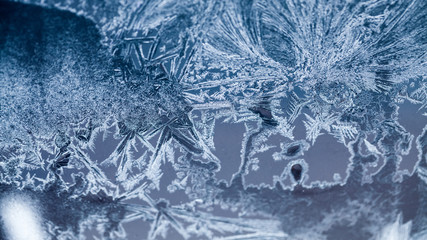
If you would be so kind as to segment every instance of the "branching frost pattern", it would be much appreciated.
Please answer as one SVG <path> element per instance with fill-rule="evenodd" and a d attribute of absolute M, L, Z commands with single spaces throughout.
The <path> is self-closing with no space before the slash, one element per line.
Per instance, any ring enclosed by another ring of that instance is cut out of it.
<path fill-rule="evenodd" d="M 123 225 L 140 220 L 150 224 L 146 234 L 147 239 L 171 238 L 174 233 L 185 239 L 335 239 L 343 233 L 351 239 L 385 239 L 388 226 L 396 226 L 414 240 L 427 236 L 427 128 L 411 134 L 400 122 L 400 109 L 417 105 L 416 117 L 425 125 L 427 112 L 426 58 L 427 46 L 427 3 L 423 1 L 339 1 L 166 1 L 31 1 L 0 3 L 2 16 L 1 31 L 9 33 L 0 37 L 0 120 L 0 179 L 3 196 L 16 191 L 43 204 L 42 214 L 47 235 L 59 239 L 82 239 L 87 229 L 97 228 L 101 239 L 124 239 L 128 237 Z M 350 156 L 345 176 L 334 175 L 334 181 L 310 181 L 310 172 L 315 171 L 305 159 L 305 154 L 326 135 L 334 137 L 336 144 L 345 146 Z M 216 141 L 219 128 L 225 124 L 242 127 L 240 159 L 219 158 Z M 246 183 L 250 174 L 263 172 L 263 156 L 268 154 L 275 162 L 282 163 L 283 172 L 260 184 Z M 400 165 L 414 151 L 418 159 L 414 170 L 401 170 Z M 217 176 L 236 160 L 241 164 L 226 180 Z M 216 216 L 216 211 L 225 211 L 227 216 Z M 23 30 L 18 24 L 29 24 L 28 30 Z"/>

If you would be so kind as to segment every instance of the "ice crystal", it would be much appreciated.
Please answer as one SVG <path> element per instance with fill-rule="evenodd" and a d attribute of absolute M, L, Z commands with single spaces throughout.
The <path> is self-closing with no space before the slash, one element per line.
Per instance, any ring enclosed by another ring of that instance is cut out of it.
<path fill-rule="evenodd" d="M 293 0 L 248 1 L 244 0 L 210 1 L 199 0 L 101 1 L 22 0 L 0 2 L 0 208 L 1 239 L 86 239 L 353 239 L 427 239 L 427 61 L 427 2 L 422 0 L 311 1 Z M 25 231 L 19 231 L 18 218 L 26 218 Z"/>

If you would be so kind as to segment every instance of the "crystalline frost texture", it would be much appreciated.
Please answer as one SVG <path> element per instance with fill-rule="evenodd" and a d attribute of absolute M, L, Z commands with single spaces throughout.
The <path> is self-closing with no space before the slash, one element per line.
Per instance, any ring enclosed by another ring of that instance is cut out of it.
<path fill-rule="evenodd" d="M 427 80 L 427 2 L 422 0 L 316 1 L 285 0 L 249 1 L 156 0 L 150 1 L 96 1 L 24 0 L 0 3 L 0 215 L 4 224 L 0 239 L 15 238 L 14 222 L 9 213 L 14 211 L 34 217 L 38 236 L 54 239 L 171 239 L 343 239 L 425 239 L 427 235 Z"/>

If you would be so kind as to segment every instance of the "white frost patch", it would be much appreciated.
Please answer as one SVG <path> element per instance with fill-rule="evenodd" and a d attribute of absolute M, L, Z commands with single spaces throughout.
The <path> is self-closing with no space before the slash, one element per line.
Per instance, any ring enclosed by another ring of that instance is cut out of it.
<path fill-rule="evenodd" d="M 40 240 L 47 239 L 42 229 L 40 218 L 37 213 L 29 198 L 21 195 L 12 195 L 2 199 L 0 205 L 0 215 L 3 222 L 3 226 L 4 231 L 9 239 L 14 240 Z"/>
<path fill-rule="evenodd" d="M 368 151 L 375 154 L 381 154 L 377 148 L 376 146 L 375 146 L 365 139 L 364 140 L 365 146 L 366 146 Z"/>
<path fill-rule="evenodd" d="M 410 221 L 404 224 L 402 224 L 402 219 L 400 214 L 399 214 L 395 222 L 385 226 L 377 237 L 376 240 L 410 240 L 410 235 L 412 222 Z"/>

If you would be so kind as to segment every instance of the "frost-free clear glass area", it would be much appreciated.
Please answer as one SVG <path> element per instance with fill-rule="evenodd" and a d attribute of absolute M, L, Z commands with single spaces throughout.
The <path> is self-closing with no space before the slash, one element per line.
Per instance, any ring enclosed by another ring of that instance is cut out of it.
<path fill-rule="evenodd" d="M 135 239 L 310 240 L 410 240 L 427 240 L 427 0 L 261 0 L 257 1 L 233 0 L 23 0 L 0 1 L 0 239 L 26 240 L 63 239 Z"/>

